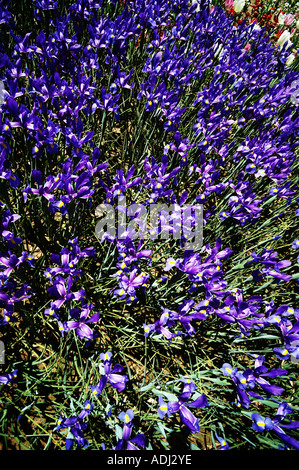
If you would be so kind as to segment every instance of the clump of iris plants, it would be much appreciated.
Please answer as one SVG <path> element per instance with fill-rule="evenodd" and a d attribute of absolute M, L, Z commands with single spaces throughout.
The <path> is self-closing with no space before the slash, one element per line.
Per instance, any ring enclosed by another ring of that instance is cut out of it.
<path fill-rule="evenodd" d="M 235 22 L 221 6 L 208 1 L 166 0 L 81 0 L 73 1 L 29 0 L 0 6 L 0 328 L 1 448 L 39 450 L 208 450 L 299 449 L 298 420 L 299 305 L 298 176 L 299 75 L 295 61 L 290 63 L 288 41 L 278 49 L 264 27 Z M 189 246 L 190 235 L 195 237 L 194 226 L 201 236 L 201 244 Z M 152 223 L 153 207 L 159 224 Z"/>

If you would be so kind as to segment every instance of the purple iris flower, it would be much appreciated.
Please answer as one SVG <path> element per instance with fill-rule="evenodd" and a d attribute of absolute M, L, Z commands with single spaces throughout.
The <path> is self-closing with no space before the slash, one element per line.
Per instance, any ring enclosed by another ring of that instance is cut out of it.
<path fill-rule="evenodd" d="M 258 255 L 254 252 L 250 253 L 254 260 L 250 260 L 247 264 L 254 262 L 263 264 L 265 267 L 260 270 L 254 270 L 252 273 L 253 279 L 258 282 L 264 278 L 262 277 L 269 275 L 279 280 L 278 281 L 283 280 L 287 282 L 291 280 L 292 276 L 281 272 L 280 269 L 291 266 L 291 262 L 288 260 L 279 260 L 276 253 L 273 249 L 269 250 L 264 249 L 262 253 Z"/>
<path fill-rule="evenodd" d="M 22 239 L 20 237 L 16 237 L 12 232 L 5 230 L 3 231 L 2 232 L 3 240 L 6 241 L 8 249 L 14 249 L 18 244 L 22 243 Z"/>
<path fill-rule="evenodd" d="M 134 245 L 134 241 L 129 237 L 124 240 L 117 240 L 117 248 L 119 252 L 119 256 L 118 258 L 119 262 L 116 266 L 121 270 L 126 268 L 122 265 L 125 263 L 126 267 L 131 265 L 134 263 L 138 263 L 142 259 L 147 259 L 150 266 L 151 264 L 151 258 L 152 250 L 141 249 L 143 244 L 141 240 L 137 247 Z"/>
<path fill-rule="evenodd" d="M 258 413 L 253 413 L 251 416 L 253 422 L 252 426 L 254 430 L 260 432 L 272 430 L 274 428 L 274 424 L 270 418 L 269 417 L 265 418 L 261 417 Z"/>
<path fill-rule="evenodd" d="M 164 308 L 161 316 L 159 320 L 158 320 L 153 324 L 143 324 L 145 337 L 147 337 L 154 332 L 158 334 L 162 334 L 168 341 L 172 341 L 173 338 L 182 334 L 182 331 L 171 332 L 165 326 L 170 327 L 174 326 L 173 316 L 174 312 Z"/>
<path fill-rule="evenodd" d="M 133 425 L 134 414 L 133 410 L 129 409 L 125 412 L 121 412 L 118 417 L 120 420 L 124 422 L 122 434 L 122 437 L 117 443 L 113 450 L 139 450 L 140 446 L 143 450 L 145 447 L 145 438 L 144 434 L 139 433 L 132 438 L 131 437 Z"/>
<path fill-rule="evenodd" d="M 78 416 L 78 420 L 80 420 L 84 419 L 87 415 L 89 415 L 94 408 L 93 404 L 88 400 L 86 400 L 84 404 L 84 409 L 80 412 Z"/>
<path fill-rule="evenodd" d="M 119 278 L 119 288 L 114 291 L 115 295 L 118 295 L 122 300 L 128 296 L 135 299 L 136 293 L 136 289 L 147 284 L 149 277 L 146 273 L 142 273 L 139 274 L 137 269 L 133 269 L 128 276 L 122 273 Z"/>
<path fill-rule="evenodd" d="M 229 377 L 235 376 L 236 372 L 237 372 L 237 368 L 233 368 L 230 363 L 224 363 L 221 368 L 222 372 L 224 376 L 231 376 Z"/>
<path fill-rule="evenodd" d="M 158 415 L 162 420 L 166 414 L 167 414 L 169 417 L 171 413 L 170 412 L 167 403 L 164 401 L 162 396 L 160 395 L 158 399 L 159 403 L 159 406 L 157 411 Z"/>
<path fill-rule="evenodd" d="M 17 371 L 17 369 L 12 372 L 4 375 L 1 375 L 0 378 L 0 383 L 4 384 L 13 383 L 17 380 L 18 369 Z"/>
<path fill-rule="evenodd" d="M 243 373 L 243 374 L 247 381 L 252 383 L 251 387 L 253 387 L 255 383 L 257 384 L 266 392 L 267 396 L 274 395 L 278 396 L 282 394 L 284 390 L 283 388 L 278 386 L 274 384 L 270 384 L 264 377 L 274 377 L 274 378 L 278 376 L 287 375 L 287 371 L 284 369 L 276 368 L 269 371 L 267 367 L 263 366 L 264 356 L 258 356 L 255 361 L 255 368 L 254 370 L 247 368 Z"/>
<path fill-rule="evenodd" d="M 59 298 L 53 302 L 53 306 L 57 309 L 61 307 L 64 303 L 69 302 L 72 300 L 80 300 L 84 301 L 86 293 L 84 289 L 80 289 L 79 291 L 73 292 L 71 290 L 74 281 L 72 277 L 69 275 L 66 281 L 62 276 L 58 275 L 54 280 L 52 286 L 47 289 L 48 293 L 54 296 Z"/>
<path fill-rule="evenodd" d="M 59 187 L 61 183 L 60 177 L 55 177 L 51 175 L 48 176 L 44 185 L 40 184 L 41 179 L 37 178 L 37 174 L 35 174 L 35 181 L 39 183 L 37 184 L 39 185 L 38 189 L 28 186 L 22 191 L 23 193 L 25 203 L 27 200 L 28 194 L 32 194 L 41 195 L 47 199 L 48 201 L 53 202 L 55 201 L 55 195 L 51 193 L 55 190 L 55 189 Z"/>
<path fill-rule="evenodd" d="M 20 185 L 20 181 L 19 177 L 10 170 L 3 172 L 0 174 L 0 178 L 5 179 L 9 182 L 10 186 L 15 189 L 16 188 Z"/>
<path fill-rule="evenodd" d="M 94 338 L 94 331 L 86 323 L 97 323 L 99 319 L 99 312 L 95 313 L 89 319 L 88 317 L 94 305 L 90 304 L 83 308 L 80 313 L 80 309 L 76 308 L 70 311 L 70 316 L 76 320 L 71 320 L 66 322 L 65 324 L 67 331 L 70 330 L 75 329 L 76 333 L 80 339 L 88 338 L 86 339 L 91 340 Z"/>
<path fill-rule="evenodd" d="M 89 443 L 84 436 L 84 432 L 88 426 L 83 422 L 84 418 L 90 414 L 93 409 L 93 405 L 87 399 L 84 404 L 84 409 L 80 412 L 78 416 L 73 416 L 69 418 L 64 418 L 61 416 L 58 420 L 56 428 L 57 432 L 61 429 L 70 428 L 71 437 L 66 438 L 66 450 L 70 450 L 76 444 L 77 449 L 82 448 L 87 448 L 89 445 Z"/>
<path fill-rule="evenodd" d="M 58 311 L 57 313 L 58 308 L 54 302 L 51 302 L 50 305 L 50 307 L 44 310 L 44 314 L 45 316 L 49 316 L 50 318 L 54 318 L 58 320 L 59 320 L 60 317 Z"/>
<path fill-rule="evenodd" d="M 54 0 L 34 0 L 35 7 L 40 9 L 43 10 L 57 9 L 58 7 L 58 2 Z"/>
<path fill-rule="evenodd" d="M 182 421 L 192 433 L 198 433 L 200 430 L 199 423 L 199 419 L 195 417 L 189 409 L 190 408 L 203 408 L 209 405 L 205 394 L 200 395 L 193 401 L 189 401 L 194 391 L 197 387 L 192 380 L 184 378 L 180 379 L 184 384 L 184 388 L 182 393 L 179 396 L 177 401 L 170 401 L 166 404 L 161 396 L 159 396 L 159 404 L 158 413 L 159 417 L 163 419 L 166 413 L 170 417 L 174 412 L 179 412 Z"/>
<path fill-rule="evenodd" d="M 92 394 L 97 396 L 102 393 L 103 390 L 107 383 L 109 382 L 112 387 L 117 389 L 120 392 L 124 390 L 126 386 L 127 381 L 130 379 L 125 375 L 120 375 L 124 368 L 120 364 L 116 364 L 112 367 L 112 358 L 113 356 L 111 352 L 100 353 L 100 358 L 104 363 L 104 369 L 102 373 L 102 376 L 99 383 L 95 386 L 91 385 Z"/>
<path fill-rule="evenodd" d="M 168 271 L 174 267 L 176 267 L 177 262 L 176 261 L 173 257 L 171 257 L 167 259 L 166 264 L 164 268 L 164 271 Z"/>
<path fill-rule="evenodd" d="M 66 450 L 71 450 L 76 444 L 76 448 L 78 449 L 82 448 L 85 449 L 89 446 L 89 442 L 87 440 L 84 435 L 84 431 L 86 430 L 87 426 L 87 424 L 80 421 L 78 421 L 71 427 L 70 431 L 74 439 L 70 438 L 66 438 L 66 441 L 65 446 Z"/>
<path fill-rule="evenodd" d="M 219 446 L 218 450 L 229 450 L 229 446 L 224 438 L 223 438 L 216 433 L 216 431 L 214 431 L 216 437 L 220 444 L 220 448 Z"/>
<path fill-rule="evenodd" d="M 12 213 L 8 210 L 10 209 L 5 209 L 2 214 L 2 223 L 1 221 L 2 226 L 4 229 L 8 229 L 10 225 L 20 219 L 22 217 L 18 214 L 10 214 Z"/>
<path fill-rule="evenodd" d="M 259 303 L 263 299 L 260 297 L 250 297 L 247 301 L 243 300 L 243 296 L 241 292 L 235 296 L 231 294 L 225 298 L 225 300 L 215 309 L 215 313 L 226 322 L 231 323 L 237 323 L 240 329 L 242 335 L 247 335 L 249 334 L 248 330 L 254 326 L 258 322 L 260 318 L 259 311 L 260 307 Z"/>
<path fill-rule="evenodd" d="M 184 385 L 183 389 L 183 393 L 188 393 L 191 395 L 195 390 L 196 392 L 197 387 L 193 380 L 189 378 L 183 377 L 180 380 Z"/>
<path fill-rule="evenodd" d="M 185 300 L 178 308 L 178 312 L 173 311 L 163 307 L 163 312 L 159 320 L 152 325 L 144 325 L 145 335 L 146 336 L 153 332 L 161 333 L 169 340 L 173 339 L 176 335 L 182 334 L 180 330 L 175 333 L 172 333 L 164 326 L 173 327 L 178 320 L 185 330 L 187 335 L 193 336 L 196 332 L 194 328 L 191 324 L 191 320 L 204 320 L 207 318 L 206 311 L 195 305 L 193 299 Z M 193 306 L 195 311 L 193 313 L 189 313 Z"/>
<path fill-rule="evenodd" d="M 228 363 L 223 364 L 221 369 L 224 376 L 230 376 L 235 384 L 237 393 L 237 403 L 238 403 L 248 409 L 250 402 L 250 396 L 252 396 L 263 400 L 264 398 L 252 390 L 258 384 L 266 393 L 267 397 L 273 395 L 278 396 L 283 393 L 284 389 L 274 384 L 270 384 L 264 377 L 274 377 L 286 375 L 288 371 L 279 368 L 268 371 L 268 368 L 263 365 L 264 360 L 264 356 L 256 356 L 255 361 L 255 368 L 253 369 L 248 368 L 241 372 L 234 368 Z"/>
<path fill-rule="evenodd" d="M 116 174 L 113 179 L 117 182 L 109 189 L 113 192 L 113 196 L 115 197 L 126 191 L 128 189 L 134 186 L 136 186 L 142 182 L 142 178 L 138 177 L 136 177 L 131 180 L 134 174 L 135 170 L 135 166 L 133 164 L 128 170 L 126 177 L 123 170 L 116 170 Z"/>
<path fill-rule="evenodd" d="M 84 153 L 82 149 L 83 145 L 90 141 L 92 138 L 94 133 L 93 131 L 89 131 L 85 134 L 87 135 L 82 136 L 84 128 L 83 123 L 81 119 L 77 119 L 75 132 L 74 132 L 69 128 L 67 129 L 66 138 L 68 144 L 73 146 L 75 148 L 72 152 L 75 157 L 80 157 L 84 155 Z"/>
<path fill-rule="evenodd" d="M 168 410 L 170 414 L 175 412 L 179 412 L 182 421 L 192 433 L 198 433 L 200 430 L 199 419 L 195 417 L 189 409 L 190 408 L 202 408 L 208 406 L 208 402 L 206 396 L 203 394 L 191 402 L 187 402 L 189 401 L 191 395 L 189 391 L 183 393 L 178 397 L 178 401 L 174 402 L 168 402 Z"/>
<path fill-rule="evenodd" d="M 274 431 L 279 438 L 290 448 L 294 449 L 299 450 L 299 442 L 293 436 L 287 435 L 284 429 L 299 429 L 299 421 L 291 421 L 288 423 L 283 423 L 284 420 L 287 414 L 291 414 L 293 411 L 291 407 L 285 402 L 280 403 L 276 413 L 273 419 L 267 417 L 265 418 L 257 413 L 253 413 L 251 416 L 253 422 L 252 425 L 253 429 L 259 432 L 268 431 Z"/>
<path fill-rule="evenodd" d="M 299 359 L 299 333 L 298 335 L 299 327 L 299 323 L 298 319 L 299 311 L 291 307 L 285 306 L 282 310 L 289 312 L 290 315 L 294 315 L 297 321 L 293 324 L 290 320 L 286 318 L 282 318 L 276 314 L 272 316 L 277 320 L 274 324 L 277 329 L 279 330 L 283 337 L 284 347 L 277 347 L 273 348 L 273 351 L 279 359 L 285 360 L 289 359 L 291 355 L 297 359 Z"/>
<path fill-rule="evenodd" d="M 299 249 L 299 239 L 295 239 L 292 243 L 292 248 L 295 249 Z"/>
<path fill-rule="evenodd" d="M 117 104 L 121 95 L 119 94 L 113 94 L 109 92 L 107 94 L 104 87 L 102 87 L 101 95 L 102 101 L 98 101 L 98 107 L 103 109 L 107 112 L 114 112 L 116 120 L 117 118 L 118 120 L 118 113 L 119 105 Z"/>
<path fill-rule="evenodd" d="M 18 257 L 14 254 L 9 254 L 8 252 L 8 257 L 6 256 L 1 256 L 0 259 L 0 268 L 5 268 L 3 272 L 4 275 L 8 277 L 14 269 L 15 269 L 22 263 L 27 259 L 27 252 L 23 252 L 21 257 Z"/>
<path fill-rule="evenodd" d="M 118 76 L 115 83 L 120 87 L 123 88 L 131 89 L 135 87 L 134 83 L 129 84 L 129 81 L 132 75 L 134 70 L 132 68 L 128 75 L 124 72 L 118 71 Z"/>
<path fill-rule="evenodd" d="M 74 416 L 70 418 L 64 418 L 61 416 L 60 416 L 57 422 L 57 424 L 56 429 L 58 430 L 66 428 L 75 424 L 78 418 L 76 417 L 78 416 Z"/>
<path fill-rule="evenodd" d="M 186 331 L 188 335 L 194 335 L 196 332 L 194 327 L 189 323 L 193 320 L 205 320 L 207 317 L 206 310 L 198 307 L 192 299 L 188 300 L 184 300 L 182 305 L 181 303 L 178 308 L 179 312 L 177 314 L 176 312 L 172 315 L 173 320 L 179 320 L 182 325 Z M 194 306 L 194 311 L 190 313 L 189 312 L 192 308 Z"/>
<path fill-rule="evenodd" d="M 224 376 L 230 376 L 236 386 L 237 396 L 237 406 L 243 406 L 248 409 L 250 402 L 250 400 L 248 394 L 246 390 L 248 383 L 247 385 L 247 380 L 245 376 L 235 368 L 234 368 L 228 363 L 224 363 L 221 369 L 223 373 Z"/>

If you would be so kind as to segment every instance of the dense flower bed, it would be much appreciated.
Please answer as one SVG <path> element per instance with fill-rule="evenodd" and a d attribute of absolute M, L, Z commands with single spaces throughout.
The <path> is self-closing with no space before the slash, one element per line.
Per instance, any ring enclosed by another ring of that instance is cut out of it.
<path fill-rule="evenodd" d="M 265 32 L 269 35 L 276 45 L 281 48 L 286 43 L 290 53 L 287 60 L 287 65 L 291 65 L 294 61 L 298 61 L 298 49 L 299 11 L 297 2 L 291 3 L 285 2 L 279 2 L 272 0 L 264 2 L 260 0 L 226 0 L 220 4 L 218 0 L 214 0 L 216 4 L 222 5 L 234 18 L 235 22 L 240 24 L 244 21 L 248 24 L 254 23 L 257 29 L 263 28 Z"/>
<path fill-rule="evenodd" d="M 298 304 L 298 175 L 299 73 L 287 61 L 291 50 L 286 43 L 278 49 L 263 29 L 235 21 L 221 6 L 183 0 L 85 0 L 69 1 L 30 0 L 0 7 L 0 78 L 1 82 L 0 187 L 1 221 L 0 276 L 1 338 L 5 353 L 1 368 L 1 448 L 50 449 L 239 449 L 298 449 L 298 409 L 299 313 Z M 187 250 L 190 231 L 198 222 L 198 214 L 188 212 L 189 231 L 181 233 L 181 217 L 189 206 L 203 209 L 202 247 Z M 106 231 L 101 238 L 97 229 L 108 207 L 119 217 L 127 216 L 123 234 Z M 142 216 L 159 203 L 160 219 L 169 232 L 169 238 L 161 238 L 161 226 L 152 227 Z M 173 207 L 173 218 L 167 219 L 168 207 Z"/>

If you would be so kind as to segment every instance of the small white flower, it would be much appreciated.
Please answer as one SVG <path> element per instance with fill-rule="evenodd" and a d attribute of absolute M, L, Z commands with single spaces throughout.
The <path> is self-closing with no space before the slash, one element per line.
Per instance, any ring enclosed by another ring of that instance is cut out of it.
<path fill-rule="evenodd" d="M 285 21 L 286 14 L 280 13 L 278 17 L 278 23 L 281 25 L 285 24 L 284 23 L 284 19 Z"/>
<path fill-rule="evenodd" d="M 288 47 L 289 46 L 293 43 L 290 40 L 291 35 L 289 31 L 284 31 L 279 38 L 277 42 L 278 46 L 279 45 L 281 49 L 286 42 L 288 43 Z"/>
<path fill-rule="evenodd" d="M 235 0 L 234 3 L 233 8 L 236 13 L 240 13 L 244 8 L 246 2 L 244 1 L 246 0 Z"/>

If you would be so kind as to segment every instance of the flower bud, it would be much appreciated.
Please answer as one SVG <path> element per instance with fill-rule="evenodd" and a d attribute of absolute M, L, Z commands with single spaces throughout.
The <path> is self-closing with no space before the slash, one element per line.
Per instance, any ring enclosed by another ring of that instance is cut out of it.
<path fill-rule="evenodd" d="M 296 55 L 293 53 L 291 53 L 288 57 L 286 63 L 287 66 L 289 66 L 294 62 Z"/>
<path fill-rule="evenodd" d="M 288 14 L 285 16 L 284 23 L 286 26 L 290 26 L 293 23 L 294 19 L 293 15 L 292 14 Z"/>
<path fill-rule="evenodd" d="M 234 0 L 225 0 L 225 8 L 228 10 L 232 9 L 234 5 Z"/>

